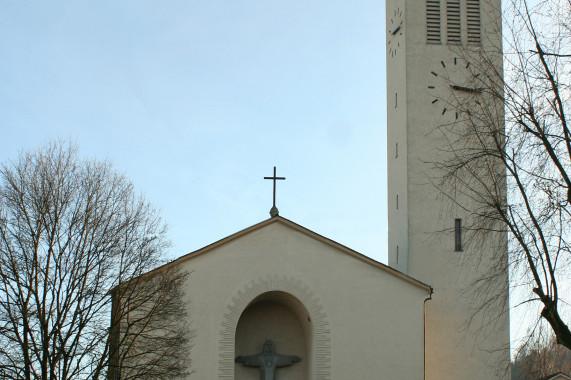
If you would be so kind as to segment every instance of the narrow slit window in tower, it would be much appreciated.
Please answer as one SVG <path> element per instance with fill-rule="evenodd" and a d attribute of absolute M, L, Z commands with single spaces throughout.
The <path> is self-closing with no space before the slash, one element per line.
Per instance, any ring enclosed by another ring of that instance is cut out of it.
<path fill-rule="evenodd" d="M 461 219 L 457 218 L 456 220 L 455 218 L 455 251 L 459 252 L 462 251 L 462 234 Z"/>
<path fill-rule="evenodd" d="M 461 27 L 460 4 L 460 0 L 447 0 L 447 44 L 461 44 Z"/>
<path fill-rule="evenodd" d="M 440 4 L 440 0 L 426 0 L 426 10 L 427 44 L 441 44 L 441 27 Z"/>

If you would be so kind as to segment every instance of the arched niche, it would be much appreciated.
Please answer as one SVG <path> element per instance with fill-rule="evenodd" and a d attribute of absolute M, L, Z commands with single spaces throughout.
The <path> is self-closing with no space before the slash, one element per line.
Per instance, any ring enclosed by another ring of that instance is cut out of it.
<path fill-rule="evenodd" d="M 307 371 L 307 379 L 318 380 L 331 380 L 331 344 L 329 322 L 323 306 L 315 293 L 299 280 L 284 276 L 276 275 L 269 275 L 252 281 L 239 290 L 231 299 L 222 320 L 219 338 L 219 379 L 234 379 L 236 338 L 238 324 L 244 312 L 248 309 L 248 313 L 256 314 L 265 302 L 275 302 L 279 306 L 273 305 L 276 309 L 283 306 L 294 314 L 294 319 L 298 321 L 304 334 L 308 359 L 304 360 Z M 276 349 L 277 353 L 300 355 L 294 352 L 286 352 L 276 343 Z M 257 353 L 261 352 L 262 346 L 253 351 Z M 307 325 L 301 322 L 302 317 L 306 319 Z M 259 373 L 255 379 L 259 379 Z"/>
<path fill-rule="evenodd" d="M 301 362 L 277 370 L 276 379 L 308 380 L 311 356 L 311 319 L 307 310 L 299 300 L 289 293 L 278 291 L 270 291 L 260 295 L 250 302 L 241 315 L 236 329 L 235 342 L 235 356 L 242 356 L 255 355 L 261 353 L 265 340 L 272 340 L 276 353 L 284 355 L 295 355 L 301 358 Z M 239 363 L 235 363 L 234 380 L 256 380 L 260 378 L 260 369 L 246 367 Z"/>

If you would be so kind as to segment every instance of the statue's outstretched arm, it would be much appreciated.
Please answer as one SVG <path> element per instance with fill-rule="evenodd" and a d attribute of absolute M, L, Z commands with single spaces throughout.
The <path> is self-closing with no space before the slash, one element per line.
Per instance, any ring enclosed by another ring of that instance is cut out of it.
<path fill-rule="evenodd" d="M 301 358 L 297 356 L 293 355 L 276 355 L 276 359 L 275 364 L 276 362 L 276 367 L 282 367 L 292 365 L 293 363 L 300 362 Z"/>
<path fill-rule="evenodd" d="M 252 356 L 239 356 L 235 358 L 235 362 L 239 362 L 246 366 L 255 367 L 259 367 L 260 365 L 260 360 L 259 355 L 254 355 Z"/>

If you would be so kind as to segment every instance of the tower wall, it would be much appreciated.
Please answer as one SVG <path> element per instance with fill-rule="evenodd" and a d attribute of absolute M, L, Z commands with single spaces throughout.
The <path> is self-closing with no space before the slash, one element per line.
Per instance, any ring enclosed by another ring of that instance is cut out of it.
<path fill-rule="evenodd" d="M 509 323 L 506 316 L 500 316 L 501 323 L 490 324 L 474 320 L 472 324 L 468 323 L 480 296 L 470 293 L 470 283 L 484 273 L 486 266 L 470 267 L 470 258 L 479 256 L 484 264 L 492 254 L 489 247 L 469 247 L 459 251 L 455 245 L 454 225 L 457 218 L 465 222 L 470 216 L 470 211 L 457 208 L 435 186 L 441 174 L 433 163 L 447 160 L 446 137 L 438 127 L 444 124 L 456 124 L 460 127 L 461 120 L 447 102 L 448 96 L 453 96 L 452 83 L 463 83 L 467 63 L 479 55 L 465 52 L 491 51 L 499 46 L 501 41 L 501 0 L 387 0 L 387 138 L 389 233 L 389 265 L 431 285 L 434 290 L 433 298 L 426 303 L 425 328 L 425 363 L 426 379 L 499 379 L 510 375 L 500 370 L 509 364 Z M 507 301 L 508 283 L 506 270 L 505 281 L 498 281 L 499 293 L 505 292 Z M 500 233 L 499 241 L 507 241 L 505 234 Z M 501 71 L 501 59 L 496 68 Z M 476 6 L 479 14 L 473 13 Z M 505 248 L 507 261 L 507 242 Z"/>

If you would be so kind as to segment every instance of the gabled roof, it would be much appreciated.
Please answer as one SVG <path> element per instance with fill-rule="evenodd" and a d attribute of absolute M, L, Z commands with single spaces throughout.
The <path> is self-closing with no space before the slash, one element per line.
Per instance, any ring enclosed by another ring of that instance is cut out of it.
<path fill-rule="evenodd" d="M 166 265 L 179 264 L 185 261 L 206 253 L 220 246 L 274 223 L 278 223 L 284 225 L 323 243 L 352 256 L 362 261 L 379 269 L 427 291 L 432 294 L 432 287 L 399 271 L 332 240 L 314 232 L 281 216 L 275 216 L 224 238 L 202 248 L 182 256 Z"/>
<path fill-rule="evenodd" d="M 548 376 L 541 379 L 539 380 L 571 380 L 571 377 L 561 372 L 559 372 Z"/>

